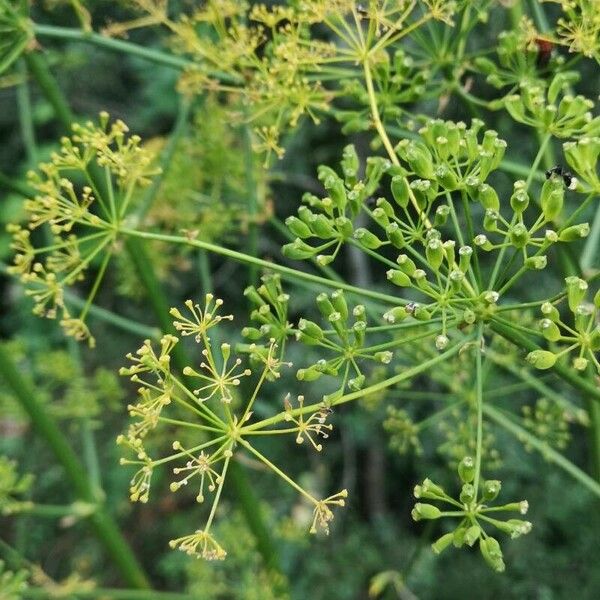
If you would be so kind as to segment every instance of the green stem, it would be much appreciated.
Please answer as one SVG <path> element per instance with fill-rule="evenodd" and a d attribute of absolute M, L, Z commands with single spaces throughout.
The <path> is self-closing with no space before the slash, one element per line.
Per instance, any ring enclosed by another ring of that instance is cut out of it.
<path fill-rule="evenodd" d="M 95 503 L 96 498 L 83 466 L 64 435 L 56 423 L 47 413 L 37 398 L 33 389 L 21 376 L 5 349 L 0 346 L 0 373 L 23 409 L 28 415 L 37 433 L 45 439 L 57 459 L 63 467 L 77 497 L 84 502 Z M 134 588 L 148 588 L 148 582 L 131 549 L 121 534 L 112 518 L 103 507 L 99 507 L 89 518 L 97 536 L 120 571 L 125 581 Z"/>
<path fill-rule="evenodd" d="M 560 364 L 556 364 L 551 368 L 555 373 L 565 381 L 582 392 L 586 396 L 592 398 L 597 401 L 600 401 L 600 389 L 596 385 L 582 377 L 574 373 L 571 369 Z M 491 329 L 503 337 L 517 346 L 529 351 L 539 350 L 541 348 L 524 335 L 510 327 L 494 320 L 489 323 Z"/>
<path fill-rule="evenodd" d="M 75 119 L 73 113 L 65 100 L 58 84 L 50 72 L 42 55 L 36 52 L 28 52 L 24 56 L 28 68 L 31 74 L 52 106 L 59 121 L 67 131 L 71 131 L 71 125 Z"/>
<path fill-rule="evenodd" d="M 177 69 L 183 69 L 191 67 L 195 64 L 193 61 L 157 50 L 138 45 L 130 42 L 115 39 L 92 32 L 87 32 L 80 29 L 62 27 L 33 23 L 33 31 L 36 36 L 52 37 L 64 40 L 80 41 L 93 44 L 106 49 L 142 58 L 161 65 Z M 230 74 L 218 71 L 211 71 L 210 75 L 223 83 L 235 84 L 240 83 L 240 79 Z"/>
<path fill-rule="evenodd" d="M 476 444 L 475 471 L 475 475 L 473 484 L 475 491 L 475 497 L 474 504 L 478 496 L 481 471 L 481 465 L 483 449 L 483 387 L 482 362 L 483 326 L 483 322 L 479 322 L 477 329 L 477 337 L 476 342 L 477 346 L 476 355 L 476 382 L 475 387 L 477 419 Z"/>
<path fill-rule="evenodd" d="M 322 277 L 287 267 L 251 256 L 237 251 L 199 240 L 184 237 L 126 229 L 121 229 L 121 233 L 136 238 L 148 239 L 186 245 L 198 248 L 233 259 L 246 264 L 253 264 L 279 273 L 286 279 L 294 281 L 304 281 L 317 284 L 336 289 L 342 289 L 362 297 L 366 296 L 386 303 L 395 305 L 400 302 L 399 298 L 372 290 L 359 288 L 342 282 L 329 280 Z"/>

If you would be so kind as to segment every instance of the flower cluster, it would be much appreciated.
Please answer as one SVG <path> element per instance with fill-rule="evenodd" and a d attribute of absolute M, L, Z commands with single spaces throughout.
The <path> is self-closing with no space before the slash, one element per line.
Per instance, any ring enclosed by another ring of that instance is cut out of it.
<path fill-rule="evenodd" d="M 308 405 L 299 397 L 299 408 L 293 408 L 288 399 L 284 399 L 284 410 L 269 418 L 261 420 L 254 419 L 253 406 L 262 393 L 264 384 L 273 373 L 273 362 L 259 362 L 259 373 L 242 366 L 243 360 L 233 356 L 231 346 L 224 342 L 217 353 L 209 335 L 212 328 L 222 321 L 232 317 L 217 314 L 222 302 L 208 293 L 203 307 L 191 301 L 186 302 L 186 311 L 172 308 L 175 329 L 183 336 L 191 336 L 202 347 L 200 368 L 186 366 L 180 376 L 171 367 L 171 356 L 179 338 L 166 334 L 156 348 L 149 339 L 134 353 L 127 355 L 132 365 L 121 369 L 121 374 L 129 377 L 138 386 L 138 402 L 129 406 L 129 412 L 133 420 L 126 433 L 118 437 L 118 443 L 134 454 L 135 458 L 122 458 L 120 463 L 138 467 L 130 483 L 131 500 L 145 502 L 149 499 L 152 475 L 155 468 L 169 464 L 174 475 L 169 489 L 174 493 L 194 486 L 196 502 L 201 503 L 210 498 L 211 507 L 205 525 L 193 533 L 170 541 L 171 547 L 208 560 L 221 560 L 227 553 L 213 537 L 211 530 L 230 464 L 242 451 L 257 459 L 291 485 L 313 506 L 314 517 L 310 532 L 322 529 L 326 532 L 333 517 L 332 506 L 343 506 L 347 494 L 346 490 L 320 501 L 297 483 L 253 445 L 253 436 L 291 434 L 299 444 L 307 439 L 313 448 L 320 451 L 322 447 L 317 438 L 326 439 L 333 426 L 326 422 L 330 412 L 321 402 Z M 161 453 L 160 437 L 153 435 L 162 427 L 178 427 L 180 437 L 172 442 L 170 453 L 159 458 L 150 458 Z M 277 302 L 281 293 L 269 297 L 268 290 L 279 292 L 276 280 L 267 278 L 260 291 L 253 290 L 259 298 Z M 272 356 L 277 343 L 272 339 L 268 350 Z M 253 387 L 241 384 L 242 378 L 254 383 Z"/>
<path fill-rule="evenodd" d="M 119 120 L 109 124 L 108 113 L 101 113 L 99 123 L 73 124 L 73 136 L 62 138 L 60 151 L 52 154 L 50 162 L 41 164 L 38 172 L 29 173 L 29 183 L 37 194 L 23 204 L 28 217 L 27 228 L 9 224 L 8 229 L 13 236 L 12 247 L 16 253 L 10 272 L 19 276 L 25 287 L 25 293 L 35 301 L 34 313 L 49 318 L 58 318 L 66 334 L 94 345 L 94 339 L 85 322 L 88 310 L 97 292 L 114 249 L 119 229 L 128 212 L 134 194 L 138 188 L 148 185 L 157 170 L 152 164 L 153 155 L 142 148 L 139 136 L 129 136 L 127 126 Z M 99 259 L 100 264 L 83 308 L 77 316 L 73 315 L 65 300 L 65 289 L 85 279 L 86 272 Z"/>
<path fill-rule="evenodd" d="M 597 355 L 600 351 L 600 326 L 599 322 L 600 300 L 600 290 L 596 292 L 592 304 L 585 301 L 588 289 L 588 285 L 586 281 L 575 276 L 566 277 L 566 289 L 567 305 L 573 325 L 572 327 L 563 321 L 560 312 L 555 303 L 546 302 L 541 305 L 542 318 L 539 324 L 544 337 L 552 346 L 552 350 L 535 350 L 529 353 L 527 357 L 528 362 L 538 369 L 548 369 L 554 366 L 558 360 L 571 355 L 573 368 L 579 371 L 585 371 L 591 364 L 600 375 L 600 364 Z"/>
<path fill-rule="evenodd" d="M 524 515 L 529 510 L 527 501 L 514 502 L 502 505 L 489 506 L 499 495 L 501 488 L 501 482 L 497 480 L 478 481 L 479 476 L 474 459 L 470 457 L 464 457 L 458 465 L 458 471 L 462 486 L 458 498 L 454 498 L 446 493 L 443 488 L 426 478 L 422 484 L 415 486 L 414 495 L 418 500 L 430 500 L 448 505 L 449 510 L 443 510 L 430 503 L 416 502 L 412 514 L 414 521 L 452 517 L 460 520 L 453 532 L 445 534 L 432 544 L 433 551 L 438 554 L 451 545 L 458 547 L 465 545 L 472 546 L 478 541 L 482 556 L 492 569 L 499 572 L 506 570 L 500 544 L 497 539 L 489 535 L 485 528 L 494 528 L 514 539 L 530 532 L 533 525 L 528 521 L 513 518 L 506 520 L 498 520 L 490 515 L 499 512 L 514 512 Z"/>

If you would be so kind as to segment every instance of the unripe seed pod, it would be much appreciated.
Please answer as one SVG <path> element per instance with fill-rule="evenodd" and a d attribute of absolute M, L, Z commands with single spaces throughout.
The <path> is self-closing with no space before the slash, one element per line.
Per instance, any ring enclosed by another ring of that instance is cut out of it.
<path fill-rule="evenodd" d="M 374 358 L 376 361 L 386 365 L 390 363 L 393 358 L 393 352 L 389 351 L 382 351 L 374 354 Z"/>
<path fill-rule="evenodd" d="M 501 487 L 501 482 L 497 480 L 486 480 L 483 485 L 483 501 L 489 502 L 495 500 L 499 494 Z"/>
<path fill-rule="evenodd" d="M 498 229 L 497 223 L 499 219 L 499 214 L 496 210 L 489 209 L 485 211 L 483 225 L 484 229 L 489 232 L 496 232 Z"/>
<path fill-rule="evenodd" d="M 451 269 L 454 267 L 455 261 L 455 250 L 456 242 L 453 240 L 446 240 L 442 245 L 445 257 L 448 264 L 448 268 Z"/>
<path fill-rule="evenodd" d="M 412 283 L 409 276 L 400 270 L 391 269 L 386 272 L 387 279 L 396 285 L 402 287 L 411 287 Z"/>
<path fill-rule="evenodd" d="M 336 311 L 341 315 L 342 320 L 346 320 L 349 316 L 348 307 L 342 290 L 335 290 L 331 295 L 331 302 Z"/>
<path fill-rule="evenodd" d="M 543 270 L 547 265 L 547 256 L 543 255 L 536 256 L 528 257 L 524 262 L 524 266 L 529 269 L 536 270 Z"/>
<path fill-rule="evenodd" d="M 435 173 L 436 180 L 440 183 L 441 186 L 447 190 L 455 190 L 459 187 L 459 182 L 454 172 L 450 170 L 448 166 L 443 163 L 436 168 Z"/>
<path fill-rule="evenodd" d="M 540 325 L 544 338 L 549 341 L 554 342 L 558 341 L 560 339 L 561 335 L 559 327 L 557 326 L 555 322 L 548 318 L 546 318 L 541 320 Z"/>
<path fill-rule="evenodd" d="M 348 380 L 348 387 L 354 391 L 359 391 L 364 386 L 365 378 L 365 377 L 362 373 L 354 378 Z"/>
<path fill-rule="evenodd" d="M 433 160 L 430 152 L 424 145 L 411 142 L 407 148 L 405 153 L 406 159 L 410 167 L 417 176 L 426 179 L 433 179 L 434 175 L 433 168 Z"/>
<path fill-rule="evenodd" d="M 480 538 L 480 551 L 486 562 L 497 572 L 503 572 L 505 569 L 502 552 L 499 544 L 495 538 L 489 537 L 485 538 Z"/>
<path fill-rule="evenodd" d="M 475 462 L 473 458 L 469 456 L 465 456 L 460 462 L 458 466 L 458 473 L 460 478 L 463 483 L 470 483 L 473 481 L 475 474 Z"/>
<path fill-rule="evenodd" d="M 316 302 L 320 312 L 324 318 L 328 319 L 332 313 L 336 312 L 335 307 L 334 307 L 326 293 L 320 293 L 316 298 Z"/>
<path fill-rule="evenodd" d="M 549 319 L 556 322 L 560 320 L 560 315 L 558 309 L 554 305 L 549 302 L 544 302 L 541 307 L 541 311 L 544 316 Z"/>
<path fill-rule="evenodd" d="M 530 235 L 525 225 L 521 223 L 518 223 L 509 230 L 510 236 L 510 240 L 511 244 L 517 248 L 524 248 L 529 241 Z"/>
<path fill-rule="evenodd" d="M 473 239 L 474 244 L 480 248 L 485 251 L 489 251 L 493 249 L 493 245 L 484 234 L 479 234 Z"/>
<path fill-rule="evenodd" d="M 362 246 L 368 249 L 378 249 L 382 245 L 382 241 L 378 239 L 376 235 L 364 228 L 359 228 L 354 231 L 354 237 L 358 242 Z"/>
<path fill-rule="evenodd" d="M 553 177 L 545 181 L 542 188 L 540 202 L 543 215 L 549 221 L 555 220 L 560 214 L 562 210 L 564 201 L 564 185 L 561 177 Z"/>
<path fill-rule="evenodd" d="M 588 286 L 587 282 L 575 276 L 570 276 L 565 279 L 567 290 L 567 294 L 568 304 L 571 311 L 575 312 L 584 299 L 587 292 Z"/>
<path fill-rule="evenodd" d="M 556 362 L 557 356 L 553 353 L 549 351 L 541 350 L 536 350 L 531 352 L 526 356 L 526 360 L 534 367 L 541 370 L 544 370 L 552 368 Z"/>
<path fill-rule="evenodd" d="M 330 239 L 335 236 L 335 230 L 330 220 L 323 214 L 319 214 L 314 217 L 309 223 L 308 225 L 317 236 L 323 239 Z"/>
<path fill-rule="evenodd" d="M 456 292 L 460 291 L 462 285 L 465 278 L 465 274 L 461 270 L 453 269 L 449 274 L 450 283 L 453 291 Z"/>
<path fill-rule="evenodd" d="M 588 223 L 584 223 L 576 225 L 570 226 L 562 230 L 559 235 L 559 240 L 563 242 L 570 242 L 585 238 L 589 235 L 590 231 L 590 227 Z"/>
<path fill-rule="evenodd" d="M 459 249 L 459 268 L 464 274 L 468 271 L 470 264 L 471 257 L 473 253 L 473 250 L 471 246 L 461 246 Z"/>
<path fill-rule="evenodd" d="M 471 309 L 467 308 L 463 313 L 463 319 L 466 323 L 470 325 L 474 323 L 476 320 L 476 316 L 475 312 Z"/>
<path fill-rule="evenodd" d="M 401 176 L 396 176 L 392 178 L 391 187 L 392 194 L 397 204 L 402 208 L 407 208 L 409 201 L 410 196 L 409 191 L 409 187 L 408 182 L 406 178 Z"/>
<path fill-rule="evenodd" d="M 343 156 L 341 164 L 344 177 L 349 185 L 355 185 L 360 163 L 355 147 L 351 144 L 345 147 L 343 151 Z"/>
<path fill-rule="evenodd" d="M 416 270 L 416 265 L 413 260 L 409 258 L 406 254 L 400 254 L 396 261 L 403 272 L 410 276 L 412 276 Z"/>
<path fill-rule="evenodd" d="M 392 223 L 386 227 L 386 234 L 388 238 L 392 245 L 399 249 L 403 248 L 405 245 L 405 241 L 402 232 L 399 227 L 397 223 Z"/>
<path fill-rule="evenodd" d="M 298 237 L 294 242 L 284 245 L 282 249 L 283 254 L 288 258 L 295 260 L 302 260 L 310 258 L 316 254 L 316 250 L 312 247 L 304 242 Z"/>
<path fill-rule="evenodd" d="M 402 307 L 396 307 L 386 312 L 383 317 L 387 322 L 391 324 L 404 321 L 409 315 L 409 313 L 405 307 L 401 306 Z"/>
<path fill-rule="evenodd" d="M 390 223 L 389 219 L 384 209 L 380 207 L 376 207 L 371 213 L 372 217 L 378 225 L 385 229 Z"/>
<path fill-rule="evenodd" d="M 346 239 L 353 235 L 353 226 L 351 221 L 347 217 L 341 216 L 336 218 L 334 222 L 337 229 L 340 234 Z"/>
<path fill-rule="evenodd" d="M 464 541 L 468 546 L 472 547 L 479 537 L 481 533 L 481 529 L 479 525 L 475 524 L 468 528 L 464 536 Z"/>
<path fill-rule="evenodd" d="M 452 532 L 443 535 L 435 541 L 432 545 L 432 549 L 435 554 L 439 554 L 449 547 L 452 543 L 454 539 L 454 533 Z"/>
<path fill-rule="evenodd" d="M 324 374 L 318 370 L 314 365 L 305 369 L 298 369 L 296 376 L 298 380 L 310 382 L 310 381 L 314 381 L 320 378 Z"/>
<path fill-rule="evenodd" d="M 359 346 L 363 345 L 365 337 L 366 323 L 365 321 L 356 321 L 352 326 L 352 328 L 356 344 Z"/>
<path fill-rule="evenodd" d="M 314 236 L 311 231 L 307 225 L 303 221 L 298 218 L 294 216 L 290 216 L 284 221 L 289 230 L 296 236 L 303 239 L 306 238 Z"/>
<path fill-rule="evenodd" d="M 450 212 L 450 208 L 446 205 L 440 205 L 436 210 L 434 217 L 434 226 L 438 227 L 446 224 Z"/>
<path fill-rule="evenodd" d="M 324 186 L 328 193 L 334 205 L 343 213 L 347 203 L 347 198 L 345 186 L 342 180 L 336 176 L 335 178 L 327 178 L 324 182 Z"/>
<path fill-rule="evenodd" d="M 444 258 L 444 251 L 440 240 L 434 238 L 429 241 L 426 246 L 426 257 L 427 261 L 431 267 L 435 271 L 439 271 Z"/>
<path fill-rule="evenodd" d="M 440 509 L 435 506 L 431 504 L 421 503 L 416 503 L 411 513 L 412 516 L 415 521 L 418 521 L 422 519 L 438 519 L 441 515 Z"/>
<path fill-rule="evenodd" d="M 384 198 L 379 198 L 376 204 L 379 209 L 380 207 L 391 220 L 395 215 L 395 211 L 393 207 L 390 202 L 389 202 Z"/>
<path fill-rule="evenodd" d="M 424 307 L 422 306 L 417 306 L 414 311 L 413 314 L 414 318 L 420 321 L 427 321 L 431 319 L 432 317 L 431 313 Z"/>
<path fill-rule="evenodd" d="M 510 199 L 510 203 L 511 207 L 516 214 L 522 214 L 528 206 L 529 202 L 529 197 L 526 191 L 522 189 L 516 189 L 513 193 Z"/>
<path fill-rule="evenodd" d="M 475 490 L 474 486 L 470 483 L 465 483 L 462 487 L 459 498 L 460 502 L 467 505 L 471 504 L 475 498 Z"/>

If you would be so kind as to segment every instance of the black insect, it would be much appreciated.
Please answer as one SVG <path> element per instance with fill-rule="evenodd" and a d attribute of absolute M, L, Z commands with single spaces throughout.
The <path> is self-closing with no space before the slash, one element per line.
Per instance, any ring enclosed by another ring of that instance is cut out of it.
<path fill-rule="evenodd" d="M 547 170 L 545 173 L 547 179 L 551 179 L 552 175 L 557 175 L 563 178 L 565 185 L 570 188 L 573 178 L 574 177 L 572 173 L 563 169 L 562 165 L 557 165 Z"/>

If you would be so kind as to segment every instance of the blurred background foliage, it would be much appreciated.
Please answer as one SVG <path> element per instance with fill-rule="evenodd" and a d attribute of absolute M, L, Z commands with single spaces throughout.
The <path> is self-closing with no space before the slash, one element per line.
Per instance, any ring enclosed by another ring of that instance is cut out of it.
<path fill-rule="evenodd" d="M 428 545 L 443 532 L 437 524 L 423 526 L 410 520 L 412 486 L 426 474 L 436 480 L 468 450 L 464 411 L 415 434 L 412 424 L 430 413 L 431 401 L 419 400 L 387 410 L 402 393 L 401 389 L 362 400 L 361 407 L 341 407 L 328 451 L 317 457 L 294 450 L 292 439 L 285 460 L 291 470 L 313 490 L 334 479 L 351 491 L 351 502 L 328 537 L 317 539 L 304 535 L 312 515 L 308 507 L 254 463 L 246 464 L 259 491 L 293 598 L 351 600 L 373 597 L 412 599 L 496 598 L 553 600 L 566 598 L 595 599 L 600 593 L 600 572 L 594 558 L 600 555 L 600 516 L 597 499 L 535 453 L 527 452 L 516 439 L 490 426 L 486 443 L 490 475 L 503 479 L 508 496 L 528 497 L 535 533 L 506 548 L 510 571 L 500 576 L 488 569 L 474 550 L 433 556 Z M 93 116 L 103 109 L 123 120 L 152 147 L 164 150 L 182 107 L 190 117 L 148 220 L 168 231 L 199 231 L 200 238 L 235 247 L 252 222 L 260 225 L 260 254 L 280 259 L 279 247 L 286 241 L 268 221 L 273 213 L 282 219 L 295 212 L 302 192 L 321 189 L 315 175 L 317 164 L 335 164 L 348 140 L 339 123 L 302 121 L 298 129 L 284 139 L 285 157 L 263 170 L 261 155 L 248 162 L 241 128 L 228 120 L 223 104 L 209 94 L 190 106 L 176 91 L 177 74 L 174 69 L 77 41 L 42 39 L 41 51 L 77 116 Z M 167 482 L 157 480 L 158 499 L 150 505 L 130 505 L 126 492 L 130 474 L 119 467 L 115 436 L 122 428 L 132 387 L 115 376 L 133 342 L 144 338 L 143 333 L 127 333 L 91 317 L 98 344 L 93 352 L 66 341 L 54 323 L 36 319 L 14 280 L 0 274 L 0 333 L 3 345 L 81 455 L 97 473 L 111 509 L 157 589 L 186 591 L 199 600 L 267 600 L 278 597 L 272 575 L 263 565 L 248 527 L 227 495 L 221 510 L 229 515 L 216 527 L 230 554 L 223 564 L 206 563 L 169 550 L 167 541 L 187 527 L 198 510 L 191 495 L 170 495 Z M 119 579 L 85 526 L 85 507 L 72 505 L 74 498 L 45 442 L 35 435 L 6 387 L 0 382 L 0 453 L 17 461 L 0 467 L 0 536 L 29 561 L 29 565 L 11 564 L 12 572 L 28 565 L 36 583 L 52 589 L 46 578 L 63 583 L 61 597 L 80 597 L 68 594 L 69 585 L 94 578 L 106 586 L 117 585 Z M 35 162 L 49 156 L 63 132 L 44 96 L 19 63 L 0 77 L 0 174 L 19 182 Z M 201 297 L 200 272 L 210 267 L 214 288 L 240 324 L 248 310 L 238 282 L 247 280 L 246 268 L 230 261 L 158 244 L 152 246 L 152 261 L 173 305 L 187 297 Z M 89 18 L 95 29 L 132 18 L 124 3 L 104 0 L 80 2 L 34 1 L 32 16 L 41 23 L 78 27 Z M 135 267 L 123 252 L 99 296 L 98 305 L 155 328 Z M 571 435 L 536 394 L 524 389 L 514 395 L 529 406 L 525 416 L 579 464 L 587 464 L 586 433 L 581 415 L 572 415 Z M 532 130 L 516 124 L 502 111 L 485 111 L 484 120 L 516 149 L 519 163 L 528 165 L 538 146 Z M 482 112 L 456 96 L 419 100 L 410 110 L 460 121 Z M 511 24 L 499 6 L 491 19 L 472 34 L 472 44 L 485 46 Z M 576 91 L 596 99 L 600 90 L 598 63 L 586 59 L 578 65 L 583 74 Z M 4 185 L 0 199 L 0 225 L 21 219 L 22 197 Z M 18 107 L 29 93 L 36 140 L 36 156 L 26 149 Z M 340 273 L 350 281 L 369 281 L 383 275 L 348 257 Z M 250 169 L 262 200 L 257 214 L 248 215 L 244 196 Z M 151 28 L 128 32 L 130 40 L 150 47 L 163 45 L 163 35 Z M 462 395 L 460 362 L 451 362 L 436 375 Z M 13 514 L 31 499 L 43 506 L 72 507 L 65 511 Z M 293 304 L 298 311 L 313 306 L 313 292 L 298 287 Z M 412 389 L 425 395 L 447 391 L 435 382 L 422 377 Z M 0 260 L 10 262 L 9 236 L 0 228 Z M 514 177 L 499 172 L 494 179 L 498 190 L 509 190 Z M 363 155 L 369 152 L 367 137 L 359 131 L 350 136 Z M 483 98 L 494 100 L 498 91 L 483 82 L 478 91 Z M 0 569 L 0 598 L 12 596 Z M 280 397 L 293 390 L 294 382 L 282 379 Z M 237 336 L 234 326 L 227 333 L 228 339 Z M 90 439 L 99 452 L 90 451 Z"/>

